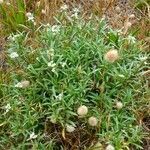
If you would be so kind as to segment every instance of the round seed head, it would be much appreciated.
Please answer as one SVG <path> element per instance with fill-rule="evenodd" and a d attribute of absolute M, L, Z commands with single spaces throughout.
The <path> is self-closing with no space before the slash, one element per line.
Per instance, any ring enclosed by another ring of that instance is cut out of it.
<path fill-rule="evenodd" d="M 129 18 L 134 19 L 135 17 L 134 13 L 133 15 L 132 13 L 129 17 Z"/>
<path fill-rule="evenodd" d="M 115 6 L 117 7 L 115 9 L 117 13 L 120 13 L 121 10 L 119 6 Z"/>
<path fill-rule="evenodd" d="M 109 62 L 112 63 L 119 59 L 119 55 L 117 50 L 113 49 L 109 50 L 104 56 L 104 59 Z"/>
<path fill-rule="evenodd" d="M 117 109 L 121 109 L 123 106 L 122 102 L 116 102 L 116 107 Z"/>
<path fill-rule="evenodd" d="M 80 106 L 77 110 L 77 114 L 80 116 L 85 116 L 88 112 L 88 108 L 84 105 Z"/>
<path fill-rule="evenodd" d="M 88 121 L 89 125 L 92 126 L 96 126 L 98 122 L 96 117 L 93 117 L 93 116 L 89 118 Z"/>

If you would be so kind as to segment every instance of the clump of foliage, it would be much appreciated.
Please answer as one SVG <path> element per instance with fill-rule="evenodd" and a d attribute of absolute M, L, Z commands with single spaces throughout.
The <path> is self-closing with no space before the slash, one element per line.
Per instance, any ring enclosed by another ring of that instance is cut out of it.
<path fill-rule="evenodd" d="M 107 26 L 103 20 L 96 19 L 92 19 L 86 22 L 79 18 L 69 21 L 56 19 L 56 24 L 52 26 L 50 25 L 42 26 L 39 30 L 34 39 L 31 40 L 26 33 L 20 33 L 9 37 L 8 54 L 8 71 L 11 79 L 1 86 L 2 95 L 1 100 L 1 118 L 0 145 L 1 149 L 26 149 L 30 148 L 37 149 L 73 149 L 80 148 L 82 149 L 90 147 L 94 143 L 98 141 L 102 144 L 102 150 L 109 144 L 114 145 L 109 147 L 115 147 L 116 150 L 134 148 L 141 149 L 141 141 L 144 135 L 142 128 L 137 119 L 138 109 L 141 103 L 145 103 L 145 97 L 147 89 L 146 83 L 142 73 L 147 67 L 147 59 L 146 54 L 142 52 L 136 39 L 130 35 L 125 37 L 118 31 L 113 31 Z"/>

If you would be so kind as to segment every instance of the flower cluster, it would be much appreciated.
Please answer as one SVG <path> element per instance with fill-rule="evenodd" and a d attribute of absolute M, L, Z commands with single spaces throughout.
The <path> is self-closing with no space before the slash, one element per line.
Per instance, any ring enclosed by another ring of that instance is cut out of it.
<path fill-rule="evenodd" d="M 49 63 L 48 61 L 48 65 L 47 63 L 48 67 L 51 67 L 52 68 L 52 72 L 55 72 L 56 67 L 55 69 L 56 64 L 52 61 L 50 61 Z"/>
<path fill-rule="evenodd" d="M 26 80 L 19 82 L 15 85 L 15 87 L 20 88 L 27 88 L 30 84 L 30 82 Z"/>
<path fill-rule="evenodd" d="M 51 27 L 51 31 L 55 34 L 59 32 L 60 30 L 60 25 L 54 25 Z"/>
<path fill-rule="evenodd" d="M 19 56 L 17 52 L 12 52 L 12 54 L 11 52 L 9 56 L 11 56 L 9 57 L 13 59 L 19 57 Z"/>
<path fill-rule="evenodd" d="M 25 14 L 27 15 L 26 16 L 29 22 L 32 22 L 35 26 L 36 24 L 36 22 L 35 22 L 33 13 L 29 12 Z"/>
<path fill-rule="evenodd" d="M 3 108 L 5 109 L 5 113 L 8 113 L 11 108 L 10 104 L 8 104 Z"/>
<path fill-rule="evenodd" d="M 69 8 L 68 5 L 65 4 L 61 6 L 60 9 L 61 13 L 63 11 L 65 11 Z"/>

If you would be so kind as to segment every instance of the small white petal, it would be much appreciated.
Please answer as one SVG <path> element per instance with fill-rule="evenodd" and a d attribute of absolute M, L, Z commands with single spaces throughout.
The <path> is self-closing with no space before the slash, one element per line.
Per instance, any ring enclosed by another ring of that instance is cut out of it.
<path fill-rule="evenodd" d="M 16 84 L 15 87 L 22 88 L 23 87 L 21 83 L 22 82 L 20 82 Z"/>
<path fill-rule="evenodd" d="M 30 21 L 34 22 L 34 17 L 32 13 L 31 12 L 27 12 L 29 13 L 26 13 L 26 15 L 28 19 L 28 21 Z"/>
<path fill-rule="evenodd" d="M 61 100 L 62 100 L 63 96 L 63 93 L 61 93 L 57 96 L 55 96 L 56 99 Z"/>
<path fill-rule="evenodd" d="M 65 4 L 62 6 L 61 6 L 60 10 L 63 11 L 67 10 L 68 8 L 69 7 Z"/>
<path fill-rule="evenodd" d="M 5 109 L 5 113 L 9 112 L 9 111 L 11 108 L 10 104 L 8 104 L 4 107 Z"/>
<path fill-rule="evenodd" d="M 33 131 L 30 135 L 29 139 L 26 140 L 31 140 L 37 138 L 37 134 L 36 136 L 34 132 Z"/>
<path fill-rule="evenodd" d="M 61 63 L 62 67 L 65 67 L 66 63 L 67 62 L 63 62 Z"/>
<path fill-rule="evenodd" d="M 60 30 L 60 26 L 58 25 L 53 25 L 51 28 L 52 32 L 54 33 L 58 33 Z"/>
<path fill-rule="evenodd" d="M 17 52 L 13 52 L 9 55 L 10 57 L 11 58 L 15 58 L 19 57 L 18 53 Z"/>

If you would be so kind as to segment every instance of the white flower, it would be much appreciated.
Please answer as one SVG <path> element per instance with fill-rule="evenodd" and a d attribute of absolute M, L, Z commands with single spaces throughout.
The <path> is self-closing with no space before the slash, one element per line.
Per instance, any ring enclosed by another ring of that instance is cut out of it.
<path fill-rule="evenodd" d="M 66 131 L 70 133 L 71 131 L 72 133 L 75 129 L 75 127 L 71 125 L 67 125 L 66 127 Z"/>
<path fill-rule="evenodd" d="M 63 93 L 61 93 L 57 96 L 54 97 L 58 100 L 62 100 L 63 96 Z"/>
<path fill-rule="evenodd" d="M 72 14 L 71 17 L 78 19 L 78 12 L 76 12 Z"/>
<path fill-rule="evenodd" d="M 74 8 L 72 12 L 74 13 L 70 16 L 75 18 L 78 19 L 78 17 L 80 10 L 78 8 Z"/>
<path fill-rule="evenodd" d="M 27 12 L 29 13 L 26 13 L 26 15 L 28 19 L 28 21 L 30 21 L 34 22 L 34 17 L 32 13 L 31 12 Z"/>
<path fill-rule="evenodd" d="M 105 150 L 115 150 L 114 146 L 113 146 L 109 144 L 106 148 Z"/>
<path fill-rule="evenodd" d="M 9 55 L 10 57 L 11 58 L 15 58 L 19 57 L 18 53 L 17 52 L 13 52 Z"/>
<path fill-rule="evenodd" d="M 62 62 L 61 65 L 64 69 L 64 66 L 65 68 L 66 62 Z"/>
<path fill-rule="evenodd" d="M 21 82 L 20 82 L 16 84 L 15 87 L 22 88 L 22 86 Z"/>
<path fill-rule="evenodd" d="M 37 138 L 37 134 L 36 136 L 34 132 L 33 131 L 30 135 L 29 139 L 26 140 L 31 140 Z"/>
<path fill-rule="evenodd" d="M 68 8 L 69 7 L 65 4 L 61 6 L 60 10 L 63 11 L 67 10 Z"/>
<path fill-rule="evenodd" d="M 77 8 L 74 8 L 73 11 L 75 13 L 79 13 L 81 11 Z"/>
<path fill-rule="evenodd" d="M 139 58 L 141 61 L 145 61 L 149 58 L 147 56 L 144 56 Z"/>
<path fill-rule="evenodd" d="M 0 0 L 0 4 L 4 3 L 3 2 L 3 0 Z"/>
<path fill-rule="evenodd" d="M 54 49 L 53 48 L 49 48 L 51 49 L 47 50 L 47 54 L 49 58 L 54 56 Z"/>
<path fill-rule="evenodd" d="M 51 62 L 48 62 L 47 66 L 48 64 L 48 67 L 50 67 L 54 68 L 56 65 L 53 61 L 49 61 Z"/>
<path fill-rule="evenodd" d="M 52 32 L 54 33 L 58 33 L 60 30 L 60 26 L 58 25 L 53 25 L 51 28 Z"/>
<path fill-rule="evenodd" d="M 136 43 L 136 38 L 130 35 L 127 37 L 127 38 L 129 42 L 134 43 L 132 44 Z"/>
<path fill-rule="evenodd" d="M 5 113 L 9 112 L 9 111 L 11 108 L 10 104 L 8 104 L 4 107 L 6 111 L 5 112 Z"/>
<path fill-rule="evenodd" d="M 15 41 L 18 37 L 22 36 L 22 33 L 18 33 L 20 34 L 17 34 L 13 35 L 15 34 L 10 34 L 10 37 L 9 35 L 8 40 Z"/>
<path fill-rule="evenodd" d="M 56 71 L 55 67 L 54 69 L 53 67 L 51 71 L 54 73 Z"/>
<path fill-rule="evenodd" d="M 30 82 L 26 80 L 19 82 L 15 85 L 15 87 L 20 88 L 27 88 L 30 84 Z"/>

